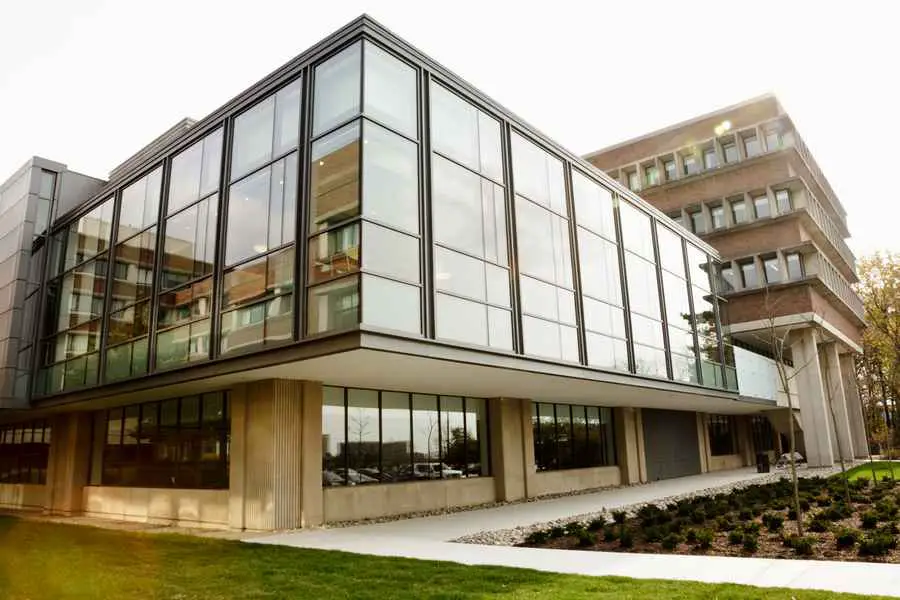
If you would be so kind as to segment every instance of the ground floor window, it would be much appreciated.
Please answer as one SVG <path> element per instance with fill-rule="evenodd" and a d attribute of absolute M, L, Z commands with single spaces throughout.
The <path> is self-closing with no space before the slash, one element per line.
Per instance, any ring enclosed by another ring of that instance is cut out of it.
<path fill-rule="evenodd" d="M 616 465 L 615 445 L 612 412 L 611 408 L 535 402 L 532 417 L 535 459 L 537 471 L 606 466 Z"/>
<path fill-rule="evenodd" d="M 751 418 L 751 432 L 754 448 L 756 452 L 763 452 L 775 450 L 775 433 L 770 421 L 766 416 L 760 415 L 756 415 Z"/>
<path fill-rule="evenodd" d="M 708 428 L 710 448 L 710 452 L 712 456 L 730 455 L 737 453 L 736 433 L 736 421 L 733 416 L 719 415 L 708 415 Z"/>
<path fill-rule="evenodd" d="M 350 388 L 324 387 L 323 395 L 323 486 L 357 485 L 421 480 L 466 478 L 489 474 L 487 405 L 484 399 Z"/>
<path fill-rule="evenodd" d="M 30 422 L 0 426 L 0 483 L 45 484 L 51 438 L 51 429 L 46 421 L 34 421 Z"/>
<path fill-rule="evenodd" d="M 92 482 L 113 486 L 195 489 L 227 489 L 229 484 L 230 415 L 228 394 L 223 391 L 114 408 L 103 413 L 103 430 L 105 436 L 100 473 L 92 473 Z"/>

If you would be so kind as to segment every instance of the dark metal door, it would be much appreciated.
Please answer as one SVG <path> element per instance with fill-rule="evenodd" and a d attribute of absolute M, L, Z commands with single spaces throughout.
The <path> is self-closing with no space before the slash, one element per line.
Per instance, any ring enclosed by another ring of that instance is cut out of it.
<path fill-rule="evenodd" d="M 695 474 L 699 474 L 701 470 L 696 412 L 642 409 L 641 414 L 642 418 L 647 472 L 648 480 L 653 481 Z"/>

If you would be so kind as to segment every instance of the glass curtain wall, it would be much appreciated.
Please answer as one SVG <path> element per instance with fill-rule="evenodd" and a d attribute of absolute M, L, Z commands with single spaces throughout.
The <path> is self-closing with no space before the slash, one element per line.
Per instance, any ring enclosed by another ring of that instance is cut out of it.
<path fill-rule="evenodd" d="M 659 286 L 651 218 L 645 213 L 627 202 L 619 202 L 619 211 L 625 259 L 627 289 L 629 297 L 635 367 L 636 374 L 667 378 L 666 350 L 660 305 Z"/>
<path fill-rule="evenodd" d="M 430 87 L 432 214 L 435 303 L 435 338 L 511 351 L 513 347 L 507 226 L 502 153 L 502 133 L 500 123 L 439 84 L 433 82 Z"/>
<path fill-rule="evenodd" d="M 51 439 L 51 429 L 47 421 L 34 421 L 0 426 L 0 483 L 15 484 L 45 484 Z"/>
<path fill-rule="evenodd" d="M 161 192 L 162 168 L 158 167 L 123 190 L 119 202 L 119 218 L 115 241 L 111 295 L 109 299 L 109 320 L 106 332 L 106 365 L 104 376 L 106 382 L 143 374 L 148 371 L 148 344 L 157 241 L 157 226 Z"/>
<path fill-rule="evenodd" d="M 682 238 L 669 229 L 657 224 L 657 236 L 663 287 L 664 301 L 671 353 L 673 379 L 693 383 L 699 383 L 698 362 L 698 352 L 694 337 L 694 314 L 691 309 L 690 292 L 686 277 L 686 265 Z"/>
<path fill-rule="evenodd" d="M 702 383 L 707 386 L 725 388 L 725 383 L 723 367 L 720 353 L 721 335 L 718 325 L 715 297 L 713 295 L 711 285 L 711 269 L 712 263 L 706 254 L 691 243 L 687 243 L 686 247 L 691 286 L 691 291 L 695 316 L 694 329 L 698 340 L 700 359 Z"/>
<path fill-rule="evenodd" d="M 578 248 L 586 346 L 587 364 L 598 367 L 629 371 L 626 329 L 615 218 L 615 202 L 611 191 L 573 169 L 572 176 L 572 186 L 577 225 L 576 230 Z"/>
<path fill-rule="evenodd" d="M 532 421 L 534 444 L 535 464 L 538 471 L 609 466 L 617 465 L 612 409 L 603 407 L 534 402 L 533 407 Z"/>
<path fill-rule="evenodd" d="M 360 323 L 420 336 L 422 331 L 421 312 L 422 282 L 420 258 L 418 87 L 418 71 L 368 41 L 358 42 L 314 67 L 313 139 L 310 160 L 310 196 L 308 242 L 307 335 L 312 335 L 355 327 Z"/>
<path fill-rule="evenodd" d="M 114 207 L 114 200 L 111 196 L 94 209 L 72 223 L 53 238 L 51 252 L 51 279 L 47 284 L 47 307 L 43 329 L 42 352 L 42 368 L 38 380 L 38 390 L 48 393 L 94 385 L 98 382 L 100 335 L 110 257 L 110 246 Z"/>
<path fill-rule="evenodd" d="M 300 133 L 302 81 L 297 79 L 235 118 L 231 157 L 231 184 L 229 188 L 224 247 L 225 261 L 220 328 L 220 351 L 221 355 L 260 348 L 293 340 L 294 266 Z"/>
<path fill-rule="evenodd" d="M 487 408 L 485 399 L 325 386 L 323 390 L 323 486 L 356 485 L 475 477 L 490 474 Z"/>
<path fill-rule="evenodd" d="M 524 354 L 571 362 L 579 362 L 578 335 L 569 231 L 569 219 L 563 162 L 516 132 L 511 137 L 512 162 L 515 191 L 516 236 L 517 243 Z"/>

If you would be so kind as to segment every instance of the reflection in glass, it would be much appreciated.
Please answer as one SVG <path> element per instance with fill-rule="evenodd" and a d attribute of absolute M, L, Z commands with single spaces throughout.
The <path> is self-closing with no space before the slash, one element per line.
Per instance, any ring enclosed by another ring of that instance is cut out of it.
<path fill-rule="evenodd" d="M 525 353 L 535 356 L 576 362 L 579 360 L 578 353 L 577 334 L 574 327 L 570 327 L 557 323 L 529 316 L 523 316 L 523 333 Z"/>
<path fill-rule="evenodd" d="M 359 271 L 360 265 L 360 223 L 354 223 L 326 232 L 310 239 L 309 244 L 309 271 L 308 275 L 310 285 L 324 282 L 351 273 Z"/>
<path fill-rule="evenodd" d="M 362 258 L 364 270 L 416 283 L 420 282 L 419 239 L 364 221 L 363 228 L 364 249 Z"/>
<path fill-rule="evenodd" d="M 595 333 L 590 331 L 586 331 L 586 351 L 588 364 L 595 367 L 627 371 L 628 367 L 627 345 L 624 339 L 618 339 Z"/>
<path fill-rule="evenodd" d="M 216 227 L 218 212 L 218 196 L 214 195 L 167 219 L 164 242 L 163 269 L 161 280 L 161 289 L 168 289 L 212 272 L 214 262 Z"/>
<path fill-rule="evenodd" d="M 356 43 L 315 67 L 313 136 L 317 136 L 360 112 L 360 66 L 361 58 L 360 43 Z"/>
<path fill-rule="evenodd" d="M 231 179 L 234 180 L 275 157 L 296 147 L 298 143 L 301 94 L 301 81 L 298 79 L 237 117 L 234 123 L 234 139 L 232 145 L 232 156 Z"/>
<path fill-rule="evenodd" d="M 114 206 L 114 199 L 111 197 L 94 209 L 77 220 L 60 233 L 63 249 L 62 258 L 56 257 L 58 266 L 58 272 L 63 272 L 86 260 L 103 252 L 109 248 Z"/>
<path fill-rule="evenodd" d="M 520 197 L 516 197 L 517 230 L 520 271 L 564 287 L 572 287 L 572 275 L 568 228 L 566 220 Z"/>
<path fill-rule="evenodd" d="M 663 378 L 667 378 L 667 373 L 665 351 L 638 344 L 634 344 L 635 366 L 635 370 L 636 374 L 653 376 Z"/>
<path fill-rule="evenodd" d="M 358 123 L 353 123 L 315 142 L 312 147 L 311 164 L 310 232 L 313 233 L 359 215 L 360 211 L 359 188 L 359 139 L 360 127 Z"/>
<path fill-rule="evenodd" d="M 241 350 L 252 349 L 292 339 L 293 333 L 293 295 L 289 293 L 258 303 L 222 313 L 221 322 L 221 352 L 225 354 Z"/>
<path fill-rule="evenodd" d="M 209 356 L 209 319 L 203 319 L 177 328 L 158 333 L 156 344 L 156 366 L 158 370 L 179 366 L 191 362 L 206 360 Z"/>
<path fill-rule="evenodd" d="M 365 275 L 362 281 L 364 304 L 363 302 L 362 322 L 369 325 L 408 332 L 417 335 L 421 333 L 420 293 L 420 287 L 400 283 L 374 276 Z"/>
<path fill-rule="evenodd" d="M 345 463 L 346 438 L 345 431 L 345 415 L 344 388 L 337 388 L 324 385 L 322 389 L 323 399 L 322 428 L 323 467 L 323 478 L 322 483 L 325 487 L 345 484 L 346 480 L 337 473 L 336 469 L 342 467 Z"/>
<path fill-rule="evenodd" d="M 378 392 L 373 390 L 347 389 L 347 440 L 345 450 L 347 457 L 347 468 L 340 467 L 336 469 L 337 474 L 352 484 L 360 485 L 368 483 L 379 483 L 377 479 L 364 474 L 367 470 L 378 469 L 380 449 L 379 420 L 379 405 Z"/>
<path fill-rule="evenodd" d="M 220 128 L 173 158 L 171 165 L 167 214 L 171 214 L 199 199 L 219 189 L 222 147 L 222 129 Z"/>
<path fill-rule="evenodd" d="M 123 190 L 121 198 L 117 240 L 123 240 L 157 222 L 161 189 L 162 167 L 158 168 Z"/>
<path fill-rule="evenodd" d="M 133 342 L 112 347 L 107 350 L 106 357 L 105 381 L 114 381 L 145 374 L 148 366 L 148 338 L 144 337 Z"/>
<path fill-rule="evenodd" d="M 179 289 L 171 290 L 160 295 L 158 310 L 158 327 L 162 328 L 209 316 L 211 305 L 211 295 L 212 279 L 205 279 Z"/>
<path fill-rule="evenodd" d="M 223 297 L 223 309 L 253 303 L 260 300 L 292 291 L 293 287 L 293 281 L 294 251 L 292 247 L 246 263 L 229 271 L 224 274 Z"/>
<path fill-rule="evenodd" d="M 367 41 L 364 45 L 365 51 L 364 93 L 366 114 L 411 137 L 415 138 L 417 134 L 417 73 L 415 69 L 384 51 L 374 44 Z"/>
<path fill-rule="evenodd" d="M 432 475 L 432 464 L 440 462 L 440 435 L 436 395 L 412 394 L 413 449 L 414 469 L 413 473 L 416 478 L 428 479 L 439 478 Z"/>
<path fill-rule="evenodd" d="M 364 146 L 363 183 L 363 212 L 366 216 L 412 233 L 419 233 L 418 188 L 418 150 L 417 145 L 370 122 L 365 122 L 363 129 Z"/>
<path fill-rule="evenodd" d="M 661 226 L 657 226 L 657 236 L 659 249 L 660 263 L 663 268 L 680 277 L 685 277 L 685 262 L 682 247 L 682 237 L 665 227 Z"/>
<path fill-rule="evenodd" d="M 115 252 L 115 264 L 112 294 L 112 301 L 127 304 L 149 297 L 152 288 L 155 260 L 156 238 L 156 228 L 152 228 L 117 245 Z"/>
<path fill-rule="evenodd" d="M 512 144 L 513 173 L 516 193 L 555 212 L 568 217 L 562 161 L 516 133 L 512 134 Z"/>
<path fill-rule="evenodd" d="M 103 311 L 106 281 L 106 276 L 108 265 L 105 258 L 100 258 L 83 264 L 63 277 L 60 282 L 58 306 L 56 308 L 56 331 L 61 331 L 100 317 Z"/>
<path fill-rule="evenodd" d="M 616 245 L 579 227 L 577 231 L 582 292 L 585 295 L 618 305 L 622 305 L 618 250 Z"/>
<path fill-rule="evenodd" d="M 150 311 L 150 304 L 148 300 L 119 311 L 111 313 L 109 319 L 109 327 L 107 333 L 107 344 L 112 345 L 145 335 L 149 331 Z"/>
<path fill-rule="evenodd" d="M 359 322 L 359 278 L 355 276 L 344 278 L 328 283 L 310 288 L 308 292 L 308 334 L 312 335 L 329 331 L 342 330 L 356 327 Z"/>
<path fill-rule="evenodd" d="M 637 312 L 656 319 L 660 318 L 659 294 L 656 269 L 655 265 L 629 252 L 626 256 L 626 267 L 627 275 L 626 279 L 629 297 L 632 312 Z"/>
<path fill-rule="evenodd" d="M 503 174 L 500 123 L 440 85 L 433 82 L 430 89 L 432 146 L 434 150 L 487 177 L 499 182 L 503 182 Z"/>
<path fill-rule="evenodd" d="M 651 231 L 651 219 L 647 214 L 627 202 L 623 201 L 619 203 L 620 220 L 624 247 L 650 261 L 656 262 Z"/>
<path fill-rule="evenodd" d="M 573 195 L 575 208 L 575 216 L 577 224 L 612 241 L 616 240 L 614 208 L 613 194 L 606 188 L 596 183 L 576 170 L 572 170 Z"/>

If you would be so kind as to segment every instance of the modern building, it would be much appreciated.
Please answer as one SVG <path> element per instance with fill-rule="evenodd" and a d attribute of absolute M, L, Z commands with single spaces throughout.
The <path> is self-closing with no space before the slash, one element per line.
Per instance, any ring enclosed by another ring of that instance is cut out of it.
<path fill-rule="evenodd" d="M 362 16 L 284 65 L 202 120 L 181 122 L 111 172 L 109 182 L 85 185 L 74 203 L 64 167 L 34 160 L 57 180 L 44 191 L 31 179 L 28 198 L 50 200 L 51 225 L 25 244 L 19 260 L 34 267 L 33 301 L 20 304 L 39 325 L 18 344 L 31 349 L 23 395 L 4 400 L 0 421 L 0 504 L 67 514 L 260 530 L 315 526 L 323 523 L 527 498 L 551 493 L 652 480 L 749 464 L 755 451 L 772 448 L 772 430 L 762 412 L 778 402 L 737 393 L 735 365 L 721 327 L 718 252 L 589 163 L 564 149 L 372 20 Z"/>
<path fill-rule="evenodd" d="M 586 159 L 716 248 L 721 256 L 722 321 L 735 343 L 738 362 L 748 359 L 746 349 L 761 354 L 779 354 L 775 340 L 786 340 L 783 356 L 791 364 L 791 385 L 799 409 L 794 422 L 802 436 L 800 440 L 811 464 L 831 465 L 842 452 L 845 458 L 867 455 L 867 445 L 854 368 L 854 354 L 860 352 L 861 331 L 865 326 L 862 302 L 851 287 L 857 280 L 854 255 L 844 241 L 849 235 L 844 208 L 794 126 L 792 120 L 773 95 L 766 95 L 686 121 L 587 155 Z M 782 386 L 770 368 L 751 381 L 739 381 L 743 393 L 755 386 L 761 397 L 772 397 Z M 789 433 L 789 420 L 772 416 L 781 434 Z"/>

